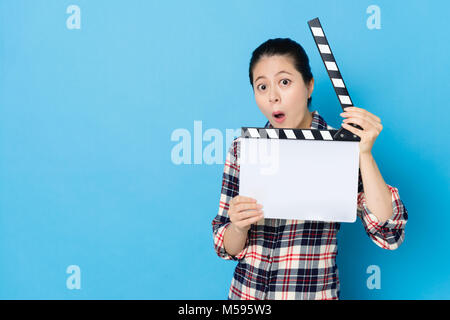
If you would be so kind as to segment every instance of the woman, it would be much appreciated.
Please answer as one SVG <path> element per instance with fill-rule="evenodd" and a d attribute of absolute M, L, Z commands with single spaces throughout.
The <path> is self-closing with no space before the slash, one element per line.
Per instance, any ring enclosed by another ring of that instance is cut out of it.
<path fill-rule="evenodd" d="M 212 222 L 215 250 L 222 259 L 238 261 L 229 291 L 228 299 L 339 299 L 339 277 L 336 263 L 337 247 L 337 233 L 340 227 L 340 223 L 278 219 L 264 219 L 262 206 L 254 199 L 239 194 L 239 168 L 240 138 L 236 138 L 229 149 L 224 169 L 219 211 Z M 250 80 L 258 107 L 268 120 L 265 128 L 332 129 L 316 111 L 309 112 L 314 84 L 308 58 L 303 48 L 295 40 L 278 38 L 266 41 L 253 52 L 249 69 Z M 342 114 L 344 128 L 359 136 L 360 164 L 357 212 L 368 235 L 380 247 L 391 250 L 395 249 L 404 241 L 404 230 L 407 219 L 407 211 L 399 196 L 398 189 L 385 183 L 371 153 L 374 142 L 382 129 L 380 118 L 361 108 L 349 107 Z M 356 129 L 346 123 L 358 124 L 363 130 Z"/>

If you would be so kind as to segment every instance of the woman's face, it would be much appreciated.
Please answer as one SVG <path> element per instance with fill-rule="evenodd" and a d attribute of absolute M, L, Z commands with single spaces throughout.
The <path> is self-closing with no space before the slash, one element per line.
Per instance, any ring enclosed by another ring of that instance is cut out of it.
<path fill-rule="evenodd" d="M 312 118 L 312 114 L 307 108 L 307 101 L 312 93 L 314 86 L 313 78 L 309 86 L 305 85 L 301 73 L 296 70 L 293 63 L 293 58 L 286 56 L 276 55 L 270 57 L 264 56 L 257 62 L 253 69 L 253 87 L 256 103 L 261 111 L 275 128 L 310 128 Z M 277 112 L 281 113 L 281 116 L 275 116 Z"/>

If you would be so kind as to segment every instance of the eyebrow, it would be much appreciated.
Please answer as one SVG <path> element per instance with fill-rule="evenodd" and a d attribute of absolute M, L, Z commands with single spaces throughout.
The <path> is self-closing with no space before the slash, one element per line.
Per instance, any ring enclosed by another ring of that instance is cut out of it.
<path fill-rule="evenodd" d="M 283 71 L 280 71 L 276 74 L 274 75 L 276 76 L 281 73 L 286 73 L 290 75 L 292 75 L 292 74 L 286 71 L 282 70 Z M 253 82 L 255 83 L 261 78 L 265 78 L 265 76 L 260 76 Z"/>

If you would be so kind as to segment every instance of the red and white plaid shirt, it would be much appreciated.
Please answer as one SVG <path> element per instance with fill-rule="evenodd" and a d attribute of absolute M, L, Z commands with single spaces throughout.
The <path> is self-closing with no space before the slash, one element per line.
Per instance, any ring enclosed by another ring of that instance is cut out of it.
<path fill-rule="evenodd" d="M 212 221 L 214 245 L 217 255 L 225 260 L 238 260 L 227 299 L 277 299 L 339 299 L 340 292 L 338 270 L 336 263 L 337 249 L 337 235 L 341 223 L 280 219 L 263 219 L 256 224 L 251 225 L 244 249 L 234 257 L 225 252 L 223 242 L 225 230 L 231 224 L 228 215 L 229 203 L 232 198 L 239 194 L 239 168 L 240 136 L 233 141 L 228 151 L 224 169 L 218 214 Z M 392 250 L 397 248 L 404 241 L 404 229 L 408 218 L 406 209 L 400 198 L 397 188 L 388 185 L 392 195 L 393 216 L 383 223 L 379 223 L 377 217 L 371 213 L 366 204 L 360 171 L 357 201 L 357 212 L 368 235 L 373 242 L 382 248 Z M 318 112 L 314 111 L 311 129 L 334 129 L 325 122 Z M 268 121 L 265 128 L 273 128 Z"/>

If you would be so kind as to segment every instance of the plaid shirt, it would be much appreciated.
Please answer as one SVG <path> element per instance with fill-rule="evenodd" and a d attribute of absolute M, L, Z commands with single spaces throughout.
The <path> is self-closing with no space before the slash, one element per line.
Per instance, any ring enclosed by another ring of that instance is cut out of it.
<path fill-rule="evenodd" d="M 341 223 L 279 219 L 263 219 L 250 227 L 244 249 L 235 256 L 231 256 L 226 252 L 223 242 L 225 230 L 231 223 L 227 213 L 230 200 L 239 194 L 239 164 L 240 136 L 233 141 L 228 151 L 224 169 L 218 214 L 212 221 L 214 247 L 218 256 L 226 260 L 238 260 L 227 299 L 339 299 L 340 292 L 338 270 L 336 263 L 337 249 L 337 235 Z M 407 211 L 399 196 L 398 189 L 388 185 L 392 195 L 393 216 L 383 223 L 379 223 L 377 218 L 369 209 L 366 204 L 360 170 L 359 173 L 357 204 L 357 212 L 368 235 L 373 242 L 382 248 L 391 250 L 395 249 L 403 242 L 405 225 L 407 221 Z M 318 112 L 314 111 L 311 129 L 334 129 L 325 122 Z M 273 128 L 268 121 L 265 128 Z"/>

